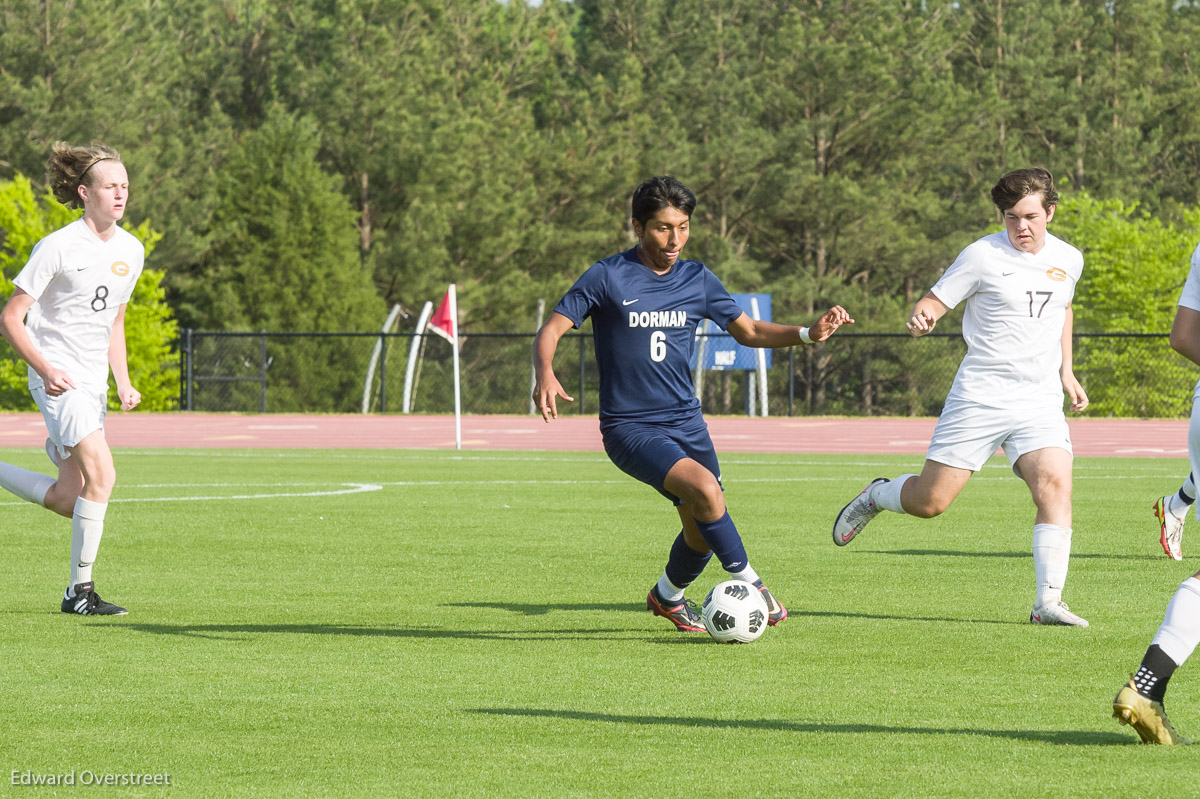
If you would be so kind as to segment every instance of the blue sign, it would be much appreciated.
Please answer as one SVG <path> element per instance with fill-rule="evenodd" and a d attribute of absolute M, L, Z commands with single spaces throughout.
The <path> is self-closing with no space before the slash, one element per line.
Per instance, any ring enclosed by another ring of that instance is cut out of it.
<path fill-rule="evenodd" d="M 692 351 L 690 367 L 695 370 L 698 352 L 703 354 L 702 366 L 706 370 L 754 370 L 758 368 L 758 348 L 743 347 L 710 320 L 705 319 L 697 328 L 698 336 Z M 772 321 L 771 293 L 761 294 L 732 294 L 733 298 L 747 315 L 762 321 Z M 772 364 L 772 349 L 765 349 L 766 367 L 770 368 Z"/>

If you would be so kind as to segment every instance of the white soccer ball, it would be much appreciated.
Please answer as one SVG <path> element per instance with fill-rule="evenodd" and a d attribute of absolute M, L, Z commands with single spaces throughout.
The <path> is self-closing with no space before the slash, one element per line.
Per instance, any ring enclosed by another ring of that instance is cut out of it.
<path fill-rule="evenodd" d="M 767 626 L 768 610 L 765 600 L 753 585 L 744 581 L 730 580 L 718 584 L 708 593 L 702 605 L 701 616 L 706 629 L 712 638 L 721 643 L 751 643 L 760 637 Z"/>

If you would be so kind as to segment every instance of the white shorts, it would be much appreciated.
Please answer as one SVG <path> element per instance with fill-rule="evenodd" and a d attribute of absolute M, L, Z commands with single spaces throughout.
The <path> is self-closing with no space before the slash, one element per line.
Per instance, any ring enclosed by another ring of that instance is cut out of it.
<path fill-rule="evenodd" d="M 30 390 L 35 402 L 42 413 L 50 439 L 57 450 L 60 460 L 70 455 L 66 448 L 76 446 L 86 437 L 97 430 L 102 430 L 106 412 L 107 388 L 99 392 L 89 388 L 71 389 L 56 397 L 52 397 L 46 394 L 44 387 L 39 387 Z"/>
<path fill-rule="evenodd" d="M 937 423 L 927 454 L 927 459 L 956 468 L 978 471 L 1001 446 L 1016 472 L 1015 464 L 1018 458 L 1027 453 L 1049 447 L 1057 447 L 1073 454 L 1069 431 L 1063 410 L 1053 407 L 1032 411 L 1027 407 L 1016 410 L 999 409 L 961 400 L 948 400 Z"/>

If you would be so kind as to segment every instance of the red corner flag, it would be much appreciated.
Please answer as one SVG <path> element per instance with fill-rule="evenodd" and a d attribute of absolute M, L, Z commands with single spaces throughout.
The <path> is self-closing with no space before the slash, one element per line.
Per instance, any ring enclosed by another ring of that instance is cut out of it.
<path fill-rule="evenodd" d="M 447 339 L 452 344 L 454 377 L 455 435 L 457 449 L 462 450 L 461 417 L 461 397 L 459 351 L 457 339 L 457 305 L 455 284 L 450 284 L 444 297 L 436 311 L 426 324 L 426 329 Z"/>
<path fill-rule="evenodd" d="M 457 329 L 457 314 L 455 290 L 453 283 L 448 289 L 436 311 L 427 323 L 427 329 L 439 335 L 453 343 L 456 337 Z"/>

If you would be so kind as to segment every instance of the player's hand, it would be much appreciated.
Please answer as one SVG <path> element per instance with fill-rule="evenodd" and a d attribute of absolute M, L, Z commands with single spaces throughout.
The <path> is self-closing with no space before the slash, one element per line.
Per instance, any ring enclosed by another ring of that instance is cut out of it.
<path fill-rule="evenodd" d="M 853 324 L 855 321 L 843 307 L 835 305 L 818 319 L 809 329 L 809 337 L 815 342 L 826 341 L 842 324 Z"/>
<path fill-rule="evenodd" d="M 59 397 L 67 391 L 76 388 L 73 382 L 65 371 L 53 367 L 45 374 L 41 375 L 43 381 L 45 393 L 49 396 Z"/>
<path fill-rule="evenodd" d="M 141 400 L 141 394 L 134 388 L 131 386 L 118 387 L 118 397 L 121 403 L 121 410 L 126 411 L 131 410 L 139 404 Z"/>
<path fill-rule="evenodd" d="M 1087 408 L 1089 404 L 1089 400 L 1083 387 L 1075 377 L 1073 373 L 1068 373 L 1062 376 L 1062 383 L 1070 401 L 1069 410 L 1073 412 L 1080 412 Z"/>
<path fill-rule="evenodd" d="M 553 418 L 557 418 L 557 399 L 561 398 L 573 403 L 573 397 L 569 396 L 555 377 L 551 374 L 546 377 L 538 377 L 532 396 L 536 407 L 547 424 Z"/>
<path fill-rule="evenodd" d="M 912 336 L 919 337 L 933 330 L 937 320 L 926 310 L 922 309 L 911 316 L 906 325 L 908 330 Z"/>

